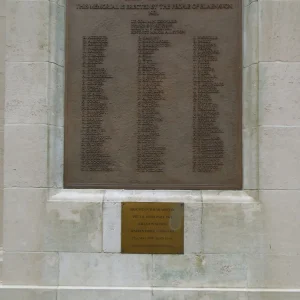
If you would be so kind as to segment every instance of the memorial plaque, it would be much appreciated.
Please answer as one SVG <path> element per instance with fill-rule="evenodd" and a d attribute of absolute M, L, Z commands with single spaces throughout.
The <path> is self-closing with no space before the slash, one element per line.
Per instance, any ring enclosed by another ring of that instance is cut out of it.
<path fill-rule="evenodd" d="M 65 147 L 64 180 L 66 188 L 194 189 L 238 189 L 242 187 L 241 107 L 242 75 L 242 0 L 71 0 L 67 0 L 67 7 Z"/>
<path fill-rule="evenodd" d="M 154 202 L 150 203 L 132 202 L 122 203 L 122 217 L 121 252 L 126 253 L 176 254 L 184 254 L 184 203 L 168 203 Z"/>

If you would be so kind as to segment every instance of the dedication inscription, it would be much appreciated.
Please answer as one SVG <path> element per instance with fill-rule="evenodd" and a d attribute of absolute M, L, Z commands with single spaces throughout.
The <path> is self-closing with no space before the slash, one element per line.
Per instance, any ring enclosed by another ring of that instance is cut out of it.
<path fill-rule="evenodd" d="M 142 253 L 165 254 L 184 254 L 184 203 L 167 203 L 155 202 L 151 203 L 133 202 L 126 202 L 122 204 L 121 244 L 121 253 Z"/>
<path fill-rule="evenodd" d="M 242 187 L 241 98 L 242 66 L 241 55 L 242 13 L 242 0 L 109 0 L 76 0 L 67 2 L 66 77 L 65 149 L 64 180 L 66 188 L 132 188 L 193 189 L 238 189 Z"/>

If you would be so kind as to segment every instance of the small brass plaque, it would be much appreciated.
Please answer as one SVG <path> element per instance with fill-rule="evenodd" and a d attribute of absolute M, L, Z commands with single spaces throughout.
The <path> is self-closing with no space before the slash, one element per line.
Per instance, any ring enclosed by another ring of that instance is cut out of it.
<path fill-rule="evenodd" d="M 184 254 L 184 203 L 148 203 L 127 202 L 122 204 L 122 230 L 121 241 L 122 253 L 136 253 L 159 254 Z"/>

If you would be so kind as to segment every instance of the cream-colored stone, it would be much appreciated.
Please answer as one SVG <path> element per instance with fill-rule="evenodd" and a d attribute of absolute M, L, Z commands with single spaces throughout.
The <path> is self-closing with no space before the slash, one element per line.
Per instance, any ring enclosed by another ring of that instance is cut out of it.
<path fill-rule="evenodd" d="M 6 288 L 0 288 L 0 299 L 3 300 L 56 300 L 56 290 L 34 289 L 27 289 L 25 288 L 21 289 L 17 289 L 13 287 L 9 288 L 5 287 Z"/>
<path fill-rule="evenodd" d="M 6 30 L 6 18 L 3 16 L 1 16 L 1 7 L 2 5 L 0 4 L 0 73 L 2 73 L 3 75 L 5 68 L 5 49 L 6 45 L 5 40 L 6 36 L 5 32 Z M 4 0 L 0 0 L 0 3 L 3 1 Z M 1 93 L 1 89 L 0 91 Z"/>
<path fill-rule="evenodd" d="M 65 7 L 64 7 L 50 1 L 50 25 L 49 48 L 49 61 L 57 64 L 63 67 L 64 63 L 64 55 L 65 33 Z"/>
<path fill-rule="evenodd" d="M 259 60 L 262 61 L 292 61 L 290 62 L 300 61 L 300 21 L 299 17 L 300 13 L 300 2 L 297 0 L 292 0 L 290 1 L 260 1 L 259 24 Z"/>
<path fill-rule="evenodd" d="M 258 128 L 253 128 L 249 129 L 246 129 L 242 131 L 243 137 L 243 189 L 258 189 L 258 184 L 259 175 L 258 173 L 259 169 L 258 160 Z"/>
<path fill-rule="evenodd" d="M 299 288 L 299 281 L 300 259 L 299 255 L 295 256 L 277 255 L 263 255 L 251 256 L 247 256 L 248 266 L 248 288 L 273 288 L 282 289 L 295 288 Z"/>
<path fill-rule="evenodd" d="M 58 285 L 58 280 L 59 262 L 57 253 L 14 253 L 4 252 L 3 271 L 3 283 L 11 285 Z"/>
<path fill-rule="evenodd" d="M 51 201 L 62 201 L 83 202 L 103 202 L 105 191 L 106 190 L 90 189 L 82 189 L 84 190 L 78 189 L 49 189 L 49 199 L 51 199 Z"/>
<path fill-rule="evenodd" d="M 253 201 L 253 203 L 223 203 L 203 203 L 202 229 L 203 233 L 203 253 L 233 253 L 262 253 L 263 249 L 263 217 L 261 204 Z"/>
<path fill-rule="evenodd" d="M 121 252 L 121 202 L 104 202 L 103 205 L 103 252 Z"/>
<path fill-rule="evenodd" d="M 5 17 L 6 15 L 6 0 L 0 0 L 0 17 Z"/>
<path fill-rule="evenodd" d="M 48 42 L 49 20 L 49 2 L 43 1 L 7 1 L 7 49 L 6 47 L 8 61 L 25 61 L 29 62 L 40 61 L 48 61 Z"/>
<path fill-rule="evenodd" d="M 152 268 L 152 255 L 113 254 L 101 253 L 97 254 L 89 253 L 60 253 L 60 266 L 59 285 L 75 285 L 98 286 L 150 286 L 151 282 Z"/>
<path fill-rule="evenodd" d="M 43 248 L 43 236 L 44 232 L 46 211 L 45 207 L 47 199 L 47 189 L 5 189 L 4 198 L 4 221 L 3 225 L 4 239 L 4 247 L 5 251 L 41 251 Z"/>
<path fill-rule="evenodd" d="M 265 250 L 267 254 L 286 255 L 300 255 L 300 237 L 299 233 L 300 223 L 299 213 L 300 209 L 300 190 L 266 190 L 264 191 L 260 191 L 260 200 L 264 208 L 265 234 Z"/>
<path fill-rule="evenodd" d="M 139 300 L 152 300 L 152 295 L 151 290 L 145 290 L 147 291 L 139 290 L 127 290 L 122 290 L 58 290 L 58 300 L 81 300 L 85 299 L 92 300 L 134 300 L 134 299 Z"/>
<path fill-rule="evenodd" d="M 102 203 L 89 203 L 67 202 L 56 202 L 48 202 L 47 207 L 46 222 L 44 232 L 44 250 L 47 251 L 84 252 L 102 252 Z"/>
<path fill-rule="evenodd" d="M 5 183 L 4 182 L 5 187 L 47 187 L 47 126 L 43 125 L 5 125 L 5 138 L 4 161 L 4 171 L 5 175 L 4 179 Z"/>
<path fill-rule="evenodd" d="M 153 286 L 161 287 L 165 286 L 172 287 L 228 287 L 245 287 L 247 283 L 247 266 L 243 255 L 235 254 L 230 255 L 222 254 L 204 254 L 202 255 L 157 255 L 153 256 Z"/>
<path fill-rule="evenodd" d="M 48 156 L 49 160 L 48 171 L 48 186 L 54 188 L 63 188 L 63 171 L 64 159 L 63 155 L 64 141 L 64 131 L 63 127 L 49 126 L 48 135 L 49 135 Z"/>
<path fill-rule="evenodd" d="M 258 2 L 254 1 L 249 5 L 245 7 L 243 11 L 244 13 L 244 27 L 243 48 L 243 63 L 244 67 L 245 67 L 258 62 Z"/>
<path fill-rule="evenodd" d="M 205 291 L 201 291 L 179 290 L 181 291 L 173 290 L 168 290 L 160 291 L 154 290 L 152 300 L 248 300 L 247 295 L 246 293 L 242 292 L 226 292 L 222 291 L 218 292 Z"/>
<path fill-rule="evenodd" d="M 48 71 L 47 63 L 7 63 L 6 68 L 6 92 L 5 115 L 6 124 L 18 124 L 22 123 L 29 124 L 37 123 L 42 124 L 47 124 L 47 88 L 46 90 L 47 83 Z"/>
<path fill-rule="evenodd" d="M 260 127 L 260 142 L 259 165 L 260 169 L 259 174 L 260 189 L 300 189 L 300 151 L 299 153 L 300 145 L 300 127 Z"/>
<path fill-rule="evenodd" d="M 248 292 L 248 300 L 299 300 L 300 298 L 300 293 L 299 291 L 287 290 L 286 291 L 268 292 L 270 291 L 256 292 Z"/>
<path fill-rule="evenodd" d="M 253 193 L 250 194 L 248 191 L 244 190 L 206 190 L 202 192 L 203 203 L 219 203 L 223 204 L 228 203 L 253 203 L 254 199 L 253 198 Z"/>
<path fill-rule="evenodd" d="M 260 87 L 259 91 L 260 107 L 259 125 L 273 125 L 296 126 L 300 126 L 300 101 L 299 97 L 300 91 L 300 63 L 280 63 L 261 63 L 259 68 Z"/>
<path fill-rule="evenodd" d="M 253 127 L 257 127 L 258 123 L 258 70 L 258 66 L 259 65 L 255 64 L 250 66 L 243 69 L 243 130 L 252 129 Z"/>
<path fill-rule="evenodd" d="M 243 5 L 246 6 L 250 5 L 252 3 L 258 1 L 256 0 L 243 0 Z"/>
<path fill-rule="evenodd" d="M 127 201 L 136 202 L 201 202 L 201 191 L 195 191 L 173 190 L 105 190 L 104 201 L 107 202 L 123 202 Z"/>
<path fill-rule="evenodd" d="M 61 67 L 53 63 L 48 64 L 49 68 L 48 91 L 48 124 L 60 127 L 64 126 L 64 71 L 63 67 Z"/>
<path fill-rule="evenodd" d="M 184 254 L 198 253 L 202 252 L 203 246 L 203 241 L 202 232 L 203 222 L 202 218 L 203 212 L 203 207 L 202 203 L 190 203 L 186 202 L 184 205 Z"/>

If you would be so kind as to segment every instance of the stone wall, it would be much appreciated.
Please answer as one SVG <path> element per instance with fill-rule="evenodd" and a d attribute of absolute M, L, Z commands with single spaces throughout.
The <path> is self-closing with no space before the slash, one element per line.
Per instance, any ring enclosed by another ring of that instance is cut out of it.
<path fill-rule="evenodd" d="M 4 178 L 4 219 L 3 223 L 4 243 L 3 284 L 0 288 L 0 299 L 30 300 L 135 299 L 160 300 L 165 299 L 222 300 L 292 300 L 300 298 L 299 219 L 300 203 L 300 138 L 300 103 L 299 99 L 300 75 L 300 1 L 276 0 L 244 1 L 244 63 L 243 112 L 244 187 L 243 191 L 133 191 L 111 190 L 65 190 L 62 185 L 63 163 L 63 126 L 64 18 L 65 4 L 61 1 L 21 1 L 9 0 L 7 4 L 6 72 Z M 185 255 L 126 255 L 120 253 L 120 214 L 122 201 L 162 201 L 185 202 Z"/>
<path fill-rule="evenodd" d="M 3 128 L 4 124 L 4 108 L 5 86 L 5 51 L 6 45 L 5 40 L 6 32 L 5 34 L 6 24 L 6 11 L 5 7 L 6 5 L 5 0 L 0 0 L 0 283 L 2 279 L 2 267 L 3 251 L 2 253 L 3 247 L 3 231 L 2 227 L 3 221 L 3 160 L 4 132 Z"/>

